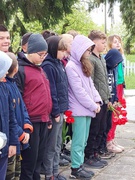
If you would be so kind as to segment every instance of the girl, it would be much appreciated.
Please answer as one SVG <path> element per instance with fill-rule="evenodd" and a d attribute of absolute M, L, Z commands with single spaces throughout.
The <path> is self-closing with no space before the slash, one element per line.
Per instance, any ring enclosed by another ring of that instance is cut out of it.
<path fill-rule="evenodd" d="M 124 91 L 124 85 L 125 87 L 124 80 L 124 70 L 123 61 L 117 66 L 115 73 L 116 71 L 116 84 L 118 100 L 123 99 Z M 122 152 L 124 149 L 124 147 L 117 144 L 114 140 L 116 128 L 116 125 L 114 124 L 112 124 L 112 127 L 109 132 L 108 135 L 107 147 L 109 151 L 117 153 Z M 122 45 L 122 41 L 120 37 L 121 36 L 116 35 L 112 35 L 108 37 L 108 48 L 111 49 L 113 48 L 118 50 L 121 54 L 123 56 L 123 60 L 124 60 L 124 53 Z"/>
<path fill-rule="evenodd" d="M 71 55 L 70 60 L 67 65 L 66 68 L 66 72 L 68 77 L 69 89 L 68 87 L 69 101 L 69 109 L 72 111 L 75 121 L 73 124 L 72 129 L 73 132 L 71 150 L 71 173 L 70 178 L 76 179 L 74 178 L 82 179 L 80 178 L 90 179 L 94 174 L 93 172 L 89 172 L 82 168 L 82 164 L 84 163 L 84 151 L 86 144 L 89 132 L 89 129 L 91 121 L 91 117 L 95 117 L 96 113 L 99 113 L 100 109 L 100 105 L 102 101 L 100 96 L 96 89 L 95 88 L 93 82 L 91 78 L 92 66 L 90 63 L 90 57 L 91 51 L 94 45 L 94 42 L 82 35 L 77 35 L 74 39 L 72 44 L 71 47 Z"/>

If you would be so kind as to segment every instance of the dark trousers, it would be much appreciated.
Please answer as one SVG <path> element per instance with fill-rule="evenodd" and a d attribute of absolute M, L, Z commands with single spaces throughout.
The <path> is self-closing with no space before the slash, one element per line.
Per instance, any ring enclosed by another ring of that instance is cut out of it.
<path fill-rule="evenodd" d="M 30 147 L 25 150 L 21 152 L 22 157 L 21 166 L 21 173 L 20 180 L 40 180 L 40 173 L 41 165 L 43 161 L 44 154 L 46 146 L 47 128 L 47 123 L 39 122 L 37 123 L 33 123 L 33 126 L 34 130 L 32 134 L 31 135 L 29 145 L 30 143 Z"/>
<path fill-rule="evenodd" d="M 54 175 L 58 175 L 59 171 L 58 173 L 59 167 L 59 159 L 62 143 L 62 135 L 63 119 L 63 113 L 61 113 L 60 116 L 60 121 L 58 122 L 55 121 L 55 119 L 52 119 L 53 124 L 52 129 L 49 130 L 47 140 L 47 148 L 45 150 L 43 165 L 43 168 L 45 172 L 45 175 L 49 177 L 50 175 L 50 177 Z"/>
<path fill-rule="evenodd" d="M 87 145 L 85 149 L 85 157 L 88 158 L 90 157 L 88 156 L 95 155 L 93 154 L 99 151 L 99 149 L 102 137 L 106 127 L 107 113 L 107 104 L 103 104 L 101 107 L 101 111 L 100 112 L 96 114 L 96 117 L 91 119 L 91 123 L 90 127 L 89 136 L 87 141 Z"/>
<path fill-rule="evenodd" d="M 7 168 L 8 161 L 8 157 L 7 156 L 2 158 L 0 156 L 0 180 L 5 180 Z"/>
<path fill-rule="evenodd" d="M 107 116 L 106 127 L 102 137 L 99 149 L 102 151 L 106 151 L 107 147 L 106 146 L 108 131 L 109 132 L 112 126 L 112 111 L 108 111 L 107 114 Z"/>

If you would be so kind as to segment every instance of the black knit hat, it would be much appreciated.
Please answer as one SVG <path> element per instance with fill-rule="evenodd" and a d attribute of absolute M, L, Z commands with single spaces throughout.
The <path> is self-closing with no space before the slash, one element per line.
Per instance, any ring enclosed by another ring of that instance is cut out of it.
<path fill-rule="evenodd" d="M 37 52 L 46 51 L 48 50 L 48 46 L 45 39 L 44 39 L 42 35 L 37 33 L 38 34 L 34 34 L 34 33 L 29 37 L 28 42 L 28 51 L 27 49 L 28 53 L 28 54 L 37 53 Z"/>
<path fill-rule="evenodd" d="M 29 32 L 29 33 L 24 34 L 22 37 L 21 42 L 21 46 L 25 45 L 27 43 L 30 36 L 31 35 L 33 34 Z"/>

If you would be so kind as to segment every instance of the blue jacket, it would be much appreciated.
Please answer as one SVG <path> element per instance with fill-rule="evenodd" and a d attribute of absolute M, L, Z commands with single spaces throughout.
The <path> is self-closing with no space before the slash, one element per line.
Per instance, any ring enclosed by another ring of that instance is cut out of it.
<path fill-rule="evenodd" d="M 57 117 L 60 113 L 64 113 L 68 108 L 68 82 L 66 74 L 65 69 L 62 63 L 59 59 L 51 58 L 53 57 L 49 54 L 48 54 L 45 60 L 42 64 L 42 67 L 45 72 L 47 75 L 50 82 L 50 86 L 52 99 L 53 105 L 52 111 L 51 113 L 52 117 Z"/>
<path fill-rule="evenodd" d="M 6 83 L 2 82 L 0 82 L 0 131 L 6 134 L 7 138 L 7 143 L 5 147 L 1 150 L 2 152 L 2 154 L 0 156 L 1 157 L 7 156 L 8 155 L 8 151 L 9 145 L 14 145 L 14 146 L 18 144 L 18 135 L 17 122 L 15 118 L 13 107 L 12 102 L 11 104 L 11 99 L 9 95 L 9 92 L 7 88 Z"/>
<path fill-rule="evenodd" d="M 112 49 L 110 50 L 109 50 L 105 57 L 107 70 L 108 74 L 108 81 L 109 87 L 112 97 L 110 100 L 113 104 L 114 101 L 118 101 L 117 95 L 116 84 L 116 69 L 120 62 L 121 63 L 123 60 L 121 53 L 116 49 Z"/>
<path fill-rule="evenodd" d="M 29 116 L 24 103 L 21 95 L 17 86 L 15 82 L 15 79 L 14 78 L 6 77 L 6 82 L 7 80 L 6 84 L 10 94 L 10 96 L 12 100 L 13 108 L 14 106 L 15 115 L 18 125 L 18 133 L 19 141 L 21 142 L 23 139 L 25 135 L 25 132 L 30 133 L 33 131 L 33 127 L 32 124 L 29 119 Z M 22 144 L 22 142 L 20 147 L 20 143 L 18 143 L 17 149 L 17 153 L 21 154 L 20 153 L 20 149 L 22 150 L 26 149 L 29 145 L 30 144 Z"/>

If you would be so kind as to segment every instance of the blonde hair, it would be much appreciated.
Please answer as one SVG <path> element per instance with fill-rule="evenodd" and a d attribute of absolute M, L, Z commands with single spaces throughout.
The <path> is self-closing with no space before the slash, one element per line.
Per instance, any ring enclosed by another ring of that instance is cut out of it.
<path fill-rule="evenodd" d="M 72 35 L 73 37 L 74 39 L 75 37 L 75 36 L 79 34 L 77 31 L 73 30 L 70 30 L 66 33 Z"/>
<path fill-rule="evenodd" d="M 107 42 L 108 50 L 112 49 L 113 38 L 114 39 L 115 38 L 119 40 L 121 44 L 121 46 L 120 50 L 119 50 L 122 55 L 124 52 L 123 47 L 122 40 L 120 36 L 115 34 L 115 35 L 108 36 Z"/>

